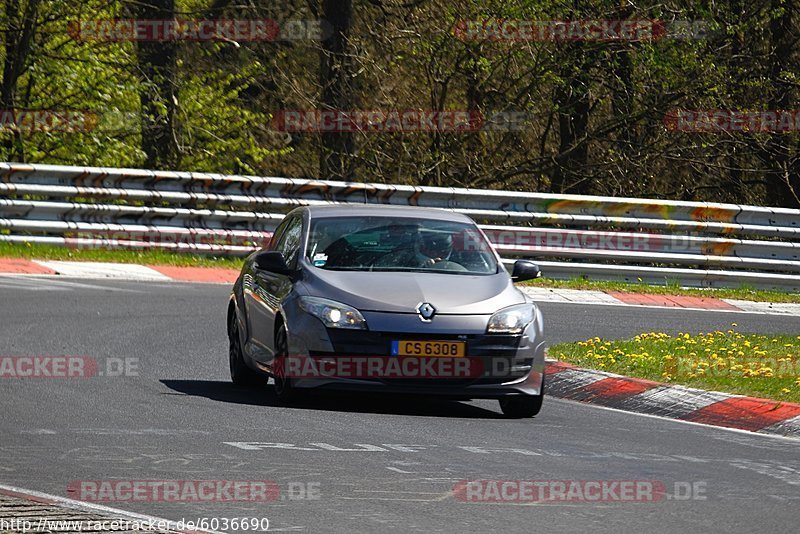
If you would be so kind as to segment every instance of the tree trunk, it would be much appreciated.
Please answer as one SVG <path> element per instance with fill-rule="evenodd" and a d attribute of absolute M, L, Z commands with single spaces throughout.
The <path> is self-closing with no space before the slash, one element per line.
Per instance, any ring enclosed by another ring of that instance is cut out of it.
<path fill-rule="evenodd" d="M 743 61 L 742 55 L 745 49 L 745 33 L 738 27 L 731 39 L 729 66 L 732 74 L 729 83 L 729 90 L 732 96 L 731 101 L 746 101 L 741 81 L 747 80 L 746 65 Z M 734 144 L 726 155 L 727 171 L 723 171 L 722 194 L 727 196 L 728 200 L 735 202 L 742 202 L 745 197 L 741 158 L 737 151 L 737 144 Z M 731 25 L 740 24 L 745 15 L 742 0 L 730 0 L 730 17 Z"/>
<path fill-rule="evenodd" d="M 791 63 L 796 35 L 792 22 L 792 9 L 781 0 L 773 0 L 770 7 L 774 11 L 783 10 L 781 14 L 773 18 L 770 22 L 771 53 L 769 63 L 769 77 L 775 86 L 768 102 L 771 110 L 792 110 L 796 100 L 793 93 L 793 82 L 787 81 L 785 72 L 796 72 L 796 66 Z M 790 144 L 791 140 L 787 134 L 773 133 L 767 144 L 765 158 L 767 164 L 766 181 L 768 205 L 796 208 L 800 206 L 800 177 L 798 173 L 797 152 L 793 151 Z"/>
<path fill-rule="evenodd" d="M 551 191 L 558 193 L 590 194 L 593 188 L 590 180 L 585 174 L 588 163 L 588 147 L 585 140 L 587 134 L 590 108 L 588 76 L 583 68 L 582 42 L 570 45 L 573 52 L 566 57 L 581 58 L 575 64 L 566 68 L 563 76 L 563 83 L 556 91 L 557 114 L 559 127 L 559 152 L 556 158 L 556 165 L 552 180 Z"/>
<path fill-rule="evenodd" d="M 141 118 L 141 147 L 146 156 L 144 168 L 155 169 L 177 169 L 180 164 L 180 155 L 176 127 L 177 89 L 176 81 L 177 59 L 177 43 L 173 41 L 138 41 L 137 46 L 138 67 L 143 80 L 140 92 Z M 175 16 L 175 0 L 146 0 L 133 4 L 134 18 L 146 20 L 173 20 Z"/>
<path fill-rule="evenodd" d="M 6 110 L 16 112 L 18 82 L 25 69 L 31 50 L 40 0 L 29 0 L 25 7 L 24 14 L 20 12 L 19 0 L 5 0 L 6 17 L 8 22 L 4 38 L 5 55 L 3 63 L 3 76 L 0 85 L 0 110 Z M 8 160 L 23 162 L 25 158 L 24 148 L 21 132 L 14 131 L 7 137 L 3 139 L 4 158 Z"/>
<path fill-rule="evenodd" d="M 324 0 L 322 17 L 330 26 L 332 31 L 322 42 L 320 61 L 321 110 L 348 111 L 353 110 L 353 62 L 348 50 L 348 42 L 353 22 L 353 0 Z M 320 174 L 322 179 L 332 179 L 349 180 L 353 178 L 354 170 L 353 156 L 355 149 L 354 136 L 352 132 L 323 132 L 320 162 Z"/>

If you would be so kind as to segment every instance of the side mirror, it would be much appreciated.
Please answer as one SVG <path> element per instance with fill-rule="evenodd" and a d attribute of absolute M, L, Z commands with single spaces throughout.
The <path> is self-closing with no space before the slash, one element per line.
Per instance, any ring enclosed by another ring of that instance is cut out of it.
<path fill-rule="evenodd" d="M 290 273 L 290 270 L 281 252 L 277 251 L 264 251 L 257 254 L 255 258 L 255 265 L 260 270 L 285 275 Z"/>
<path fill-rule="evenodd" d="M 528 260 L 519 260 L 514 263 L 511 277 L 513 282 L 518 282 L 537 278 L 541 276 L 541 270 L 537 264 Z"/>

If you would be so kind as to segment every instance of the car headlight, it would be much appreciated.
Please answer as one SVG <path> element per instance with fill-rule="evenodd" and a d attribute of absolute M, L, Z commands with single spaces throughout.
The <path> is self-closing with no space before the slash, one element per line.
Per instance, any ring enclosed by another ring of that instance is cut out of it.
<path fill-rule="evenodd" d="M 508 307 L 500 310 L 491 316 L 488 323 L 487 333 L 502 334 L 520 334 L 534 318 L 533 304 L 521 304 Z"/>
<path fill-rule="evenodd" d="M 299 298 L 299 305 L 303 310 L 321 320 L 326 327 L 334 328 L 357 329 L 366 329 L 366 321 L 360 312 L 353 307 L 331 300 L 317 297 L 303 296 Z"/>

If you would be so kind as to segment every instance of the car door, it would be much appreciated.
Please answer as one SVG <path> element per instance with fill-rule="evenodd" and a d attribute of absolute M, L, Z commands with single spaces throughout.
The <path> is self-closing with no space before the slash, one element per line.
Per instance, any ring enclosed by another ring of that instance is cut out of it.
<path fill-rule="evenodd" d="M 264 317 L 263 291 L 259 286 L 256 278 L 258 271 L 254 257 L 246 264 L 243 282 L 243 301 L 245 313 L 247 335 L 245 342 L 245 351 L 251 358 L 262 362 L 268 359 L 263 353 L 268 350 L 264 344 L 266 337 L 263 331 Z M 275 249 L 275 245 L 285 230 L 289 219 L 284 219 L 275 230 L 267 246 L 258 252 Z"/>
<path fill-rule="evenodd" d="M 253 293 L 250 299 L 251 304 L 249 312 L 251 323 L 252 341 L 257 347 L 250 352 L 253 358 L 264 364 L 269 365 L 274 355 L 275 320 L 281 303 L 292 289 L 293 283 L 291 276 L 256 269 L 254 270 Z M 302 243 L 303 227 L 303 219 L 301 215 L 291 215 L 276 232 L 276 239 L 270 246 L 270 250 L 280 251 L 286 260 L 288 266 L 292 269 L 296 268 L 300 248 Z"/>

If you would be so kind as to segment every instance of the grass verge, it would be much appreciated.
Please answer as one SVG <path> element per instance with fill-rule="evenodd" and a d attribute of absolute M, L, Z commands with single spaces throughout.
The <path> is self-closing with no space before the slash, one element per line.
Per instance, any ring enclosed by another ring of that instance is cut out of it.
<path fill-rule="evenodd" d="M 665 286 L 611 281 L 596 281 L 577 278 L 565 280 L 545 278 L 538 278 L 521 284 L 540 287 L 608 291 L 670 295 L 677 295 L 746 300 L 763 302 L 800 303 L 800 294 L 788 292 L 755 289 L 746 285 L 735 288 L 689 288 L 681 287 L 677 281 L 670 281 Z"/>
<path fill-rule="evenodd" d="M 0 242 L 0 257 L 46 260 L 80 261 L 95 262 L 127 263 L 180 266 L 217 267 L 240 269 L 244 258 L 214 256 L 174 252 L 153 249 L 141 250 L 102 250 L 96 249 L 90 250 L 74 249 L 49 245 L 5 243 Z"/>
<path fill-rule="evenodd" d="M 800 336 L 747 334 L 736 332 L 732 323 L 732 329 L 692 335 L 683 332 L 673 336 L 660 332 L 643 333 L 629 340 L 607 341 L 598 337 L 577 343 L 564 343 L 553 346 L 547 351 L 550 357 L 583 367 L 611 372 L 627 376 L 685 385 L 691 387 L 800 403 Z"/>

